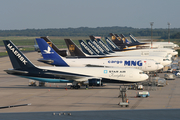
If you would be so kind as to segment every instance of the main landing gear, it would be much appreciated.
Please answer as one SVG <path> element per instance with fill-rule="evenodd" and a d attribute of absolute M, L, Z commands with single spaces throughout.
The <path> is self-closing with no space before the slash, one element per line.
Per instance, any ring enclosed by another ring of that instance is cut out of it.
<path fill-rule="evenodd" d="M 78 85 L 73 85 L 69 88 L 74 89 L 79 89 L 81 87 Z"/>
<path fill-rule="evenodd" d="M 80 87 L 80 85 L 75 81 L 74 81 L 71 86 L 70 88 L 73 89 L 79 89 Z"/>

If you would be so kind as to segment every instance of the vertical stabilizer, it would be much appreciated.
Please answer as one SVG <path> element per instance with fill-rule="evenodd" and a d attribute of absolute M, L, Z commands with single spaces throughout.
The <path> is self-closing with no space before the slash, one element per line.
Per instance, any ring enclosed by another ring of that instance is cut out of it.
<path fill-rule="evenodd" d="M 133 44 L 134 43 L 141 43 L 131 34 L 129 34 L 130 38 Z"/>
<path fill-rule="evenodd" d="M 67 54 L 67 50 L 59 50 L 59 48 L 54 44 L 53 43 L 48 37 L 40 37 L 43 39 L 56 51 L 59 55 L 64 57 L 67 56 L 68 52 Z"/>
<path fill-rule="evenodd" d="M 130 43 L 126 37 L 122 34 L 121 33 L 122 40 L 123 40 L 125 44 L 130 44 Z M 118 34 L 118 36 L 119 36 L 119 35 Z"/>
<path fill-rule="evenodd" d="M 107 47 L 109 46 L 105 44 L 100 38 L 96 38 L 92 35 L 89 36 L 92 42 L 95 41 L 106 51 L 106 55 L 108 53 L 114 53 L 111 48 Z"/>
<path fill-rule="evenodd" d="M 114 53 L 111 48 L 100 39 L 96 39 L 97 42 L 106 50 L 110 53 Z"/>
<path fill-rule="evenodd" d="M 95 45 L 94 44 L 91 40 L 86 40 L 86 41 L 90 48 L 94 50 L 97 54 L 98 55 L 105 55 L 101 49 L 100 49 Z"/>
<path fill-rule="evenodd" d="M 7 51 L 13 67 L 15 69 L 19 69 L 19 70 L 23 69 L 21 70 L 26 70 L 30 68 L 35 67 L 30 61 L 17 47 L 9 40 L 3 40 L 5 46 Z"/>
<path fill-rule="evenodd" d="M 54 61 L 50 64 L 61 66 L 69 66 L 62 58 L 59 54 L 57 54 L 55 50 L 51 48 L 47 42 L 45 41 L 43 40 L 45 39 L 40 38 L 36 38 L 36 40 L 38 44 L 41 51 L 41 53 L 44 59 L 46 60 L 50 60 Z"/>
<path fill-rule="evenodd" d="M 111 39 L 117 46 L 121 46 L 123 43 L 123 42 L 120 37 L 119 39 L 112 33 L 110 33 Z"/>
<path fill-rule="evenodd" d="M 97 53 L 91 48 L 89 48 L 91 47 L 82 40 L 79 40 L 79 43 L 83 52 L 88 55 L 97 55 Z"/>
<path fill-rule="evenodd" d="M 112 39 L 111 41 L 108 37 L 105 37 L 105 40 L 108 46 L 113 50 L 120 50 L 117 45 L 113 42 L 112 43 Z"/>
<path fill-rule="evenodd" d="M 86 56 L 79 48 L 71 39 L 64 39 L 70 54 L 72 55 L 70 56 Z"/>
<path fill-rule="evenodd" d="M 100 45 L 96 40 L 97 39 L 92 39 L 94 40 L 91 40 L 94 45 L 102 52 L 105 54 L 109 54 L 109 52 Z"/>

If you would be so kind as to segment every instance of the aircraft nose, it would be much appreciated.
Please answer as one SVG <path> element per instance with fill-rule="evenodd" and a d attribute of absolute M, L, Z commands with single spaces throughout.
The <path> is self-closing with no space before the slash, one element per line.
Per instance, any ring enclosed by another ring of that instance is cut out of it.
<path fill-rule="evenodd" d="M 150 77 L 146 74 L 144 74 L 144 78 L 143 76 L 144 80 L 146 80 Z"/>
<path fill-rule="evenodd" d="M 168 61 L 167 60 L 167 65 L 170 65 L 172 62 L 172 60 Z"/>
<path fill-rule="evenodd" d="M 172 55 L 170 54 L 166 56 L 168 57 L 166 58 L 171 59 L 172 57 Z"/>
<path fill-rule="evenodd" d="M 146 74 L 145 73 L 141 74 L 141 75 L 139 79 L 140 81 L 144 81 L 148 79 L 150 77 Z"/>
<path fill-rule="evenodd" d="M 175 50 L 174 55 L 178 55 L 178 52 L 176 51 Z"/>
<path fill-rule="evenodd" d="M 164 66 L 161 64 L 159 64 L 158 67 L 158 69 L 162 69 Z"/>

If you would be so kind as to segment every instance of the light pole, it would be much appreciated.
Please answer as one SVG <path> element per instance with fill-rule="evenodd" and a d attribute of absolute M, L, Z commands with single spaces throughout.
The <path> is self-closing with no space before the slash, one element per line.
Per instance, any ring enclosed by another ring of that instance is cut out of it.
<path fill-rule="evenodd" d="M 168 21 L 167 26 L 168 24 L 168 42 L 170 42 L 170 25 L 171 25 Z"/>
<path fill-rule="evenodd" d="M 152 33 L 153 35 L 152 31 L 152 27 L 154 23 L 155 22 L 150 22 L 151 28 L 151 49 L 152 47 Z"/>

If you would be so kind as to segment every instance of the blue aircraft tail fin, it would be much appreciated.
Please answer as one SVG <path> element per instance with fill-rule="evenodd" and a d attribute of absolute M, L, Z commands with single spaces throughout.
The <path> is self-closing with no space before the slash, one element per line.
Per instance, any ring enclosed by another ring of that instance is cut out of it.
<path fill-rule="evenodd" d="M 49 46 L 49 45 L 44 39 L 40 38 L 36 38 L 36 40 L 38 44 L 41 51 L 41 53 L 44 59 L 45 60 L 49 61 L 49 60 L 54 61 L 50 64 L 54 65 L 61 66 L 70 66 L 59 56 L 61 55 L 57 54 L 55 50 Z"/>
<path fill-rule="evenodd" d="M 9 40 L 3 40 L 5 46 L 7 51 L 12 64 L 13 68 L 19 70 L 29 70 L 27 69 L 32 68 L 36 66 L 34 65 L 33 64 L 20 50 Z"/>
<path fill-rule="evenodd" d="M 116 44 L 113 44 L 115 43 L 111 41 L 113 40 L 111 40 L 107 37 L 105 37 L 105 40 L 108 46 L 113 50 L 120 50 Z"/>
<path fill-rule="evenodd" d="M 79 40 L 79 43 L 83 52 L 88 55 L 97 55 L 97 54 L 94 50 L 90 48 L 88 44 L 86 44 L 83 40 Z"/>
<path fill-rule="evenodd" d="M 131 34 L 129 34 L 130 38 L 133 44 L 134 43 L 141 43 Z"/>
<path fill-rule="evenodd" d="M 56 54 L 57 52 L 60 56 L 65 57 L 67 56 L 67 50 L 59 50 L 59 48 L 54 44 L 53 43 L 48 37 L 40 37 L 43 39 L 56 51 Z"/>
<path fill-rule="evenodd" d="M 111 48 L 110 48 L 99 38 L 97 38 L 92 35 L 89 36 L 92 41 L 95 40 L 98 44 L 99 42 L 99 46 L 100 44 L 102 48 L 108 52 L 106 53 L 114 53 Z"/>
<path fill-rule="evenodd" d="M 100 45 L 96 40 L 97 39 L 92 39 L 94 40 L 91 40 L 94 45 L 102 52 L 105 54 L 109 54 L 109 52 Z"/>
<path fill-rule="evenodd" d="M 90 48 L 94 50 L 95 51 L 97 55 L 105 55 L 103 52 L 103 50 L 101 50 L 95 45 L 94 44 L 91 40 L 86 40 L 86 41 Z"/>
<path fill-rule="evenodd" d="M 110 53 L 114 53 L 114 51 L 106 44 L 100 39 L 96 39 L 99 44 L 103 47 L 105 48 L 103 49 L 105 49 Z"/>

